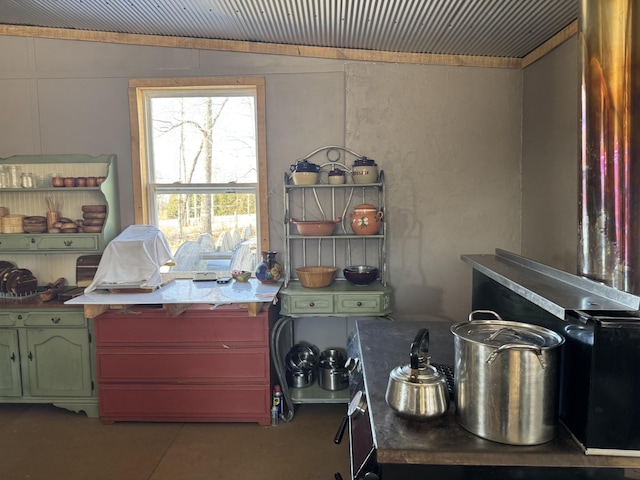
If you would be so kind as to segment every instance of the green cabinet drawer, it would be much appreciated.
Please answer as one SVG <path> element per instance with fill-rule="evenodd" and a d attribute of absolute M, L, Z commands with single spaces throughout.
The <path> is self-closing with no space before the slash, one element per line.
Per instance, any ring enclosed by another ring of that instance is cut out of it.
<path fill-rule="evenodd" d="M 317 314 L 332 314 L 334 310 L 334 299 L 333 295 L 295 295 L 291 296 L 287 296 L 283 298 L 282 310 L 281 313 L 287 315 L 301 315 L 306 314 L 310 315 Z"/>
<path fill-rule="evenodd" d="M 0 234 L 0 253 L 5 252 L 28 252 L 32 253 L 41 252 L 61 252 L 66 251 L 75 252 L 100 251 L 101 241 L 101 234 L 47 234 L 39 235 L 17 234 Z"/>
<path fill-rule="evenodd" d="M 43 312 L 38 312 L 20 313 L 24 326 L 85 326 L 86 322 L 83 311 L 74 312 L 62 311 L 45 311 Z"/>
<path fill-rule="evenodd" d="M 16 318 L 14 314 L 10 313 L 6 312 L 8 313 L 0 313 L 0 326 L 11 326 L 15 325 L 16 321 Z"/>
<path fill-rule="evenodd" d="M 47 234 L 49 235 L 35 236 L 33 238 L 36 243 L 36 248 L 41 251 L 46 251 L 55 250 L 60 251 L 64 250 L 75 251 L 79 250 L 84 251 L 98 251 L 100 243 L 98 234 L 71 234 L 67 235 L 61 234 Z"/>
<path fill-rule="evenodd" d="M 9 251 L 23 251 L 31 249 L 31 245 L 28 238 L 21 234 L 0 234 L 0 252 Z"/>
<path fill-rule="evenodd" d="M 381 309 L 381 295 L 336 295 L 337 307 L 337 313 L 362 314 L 371 314 L 380 313 Z"/>

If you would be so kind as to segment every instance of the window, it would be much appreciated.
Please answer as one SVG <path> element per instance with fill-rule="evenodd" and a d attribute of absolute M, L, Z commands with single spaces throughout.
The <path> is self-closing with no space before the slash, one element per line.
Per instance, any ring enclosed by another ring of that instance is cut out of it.
<path fill-rule="evenodd" d="M 136 224 L 151 224 L 160 229 L 169 241 L 176 260 L 172 270 L 176 272 L 212 271 L 253 270 L 260 251 L 269 249 L 268 232 L 264 106 L 264 80 L 260 78 L 189 78 L 181 79 L 130 80 L 130 98 L 132 126 L 135 220 Z"/>

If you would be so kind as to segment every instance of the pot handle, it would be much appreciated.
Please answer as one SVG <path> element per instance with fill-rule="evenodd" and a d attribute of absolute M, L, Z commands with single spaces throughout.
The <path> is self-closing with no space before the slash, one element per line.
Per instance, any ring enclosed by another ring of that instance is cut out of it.
<path fill-rule="evenodd" d="M 470 321 L 474 320 L 474 315 L 480 313 L 491 315 L 497 320 L 503 320 L 501 316 L 496 312 L 491 310 L 474 310 L 469 314 L 468 319 Z"/>
<path fill-rule="evenodd" d="M 414 340 L 411 345 L 410 356 L 410 368 L 413 370 L 418 370 L 421 363 L 427 363 L 428 361 L 429 333 L 428 329 L 424 328 L 419 330 Z"/>
<path fill-rule="evenodd" d="M 340 444 L 341 442 L 347 426 L 348 424 L 349 416 L 348 414 L 343 417 L 343 418 L 340 425 L 338 430 L 334 438 L 334 443 L 336 444 Z"/>
<path fill-rule="evenodd" d="M 494 363 L 499 354 L 503 353 L 505 351 L 515 349 L 533 351 L 531 352 L 535 353 L 543 369 L 546 369 L 547 365 L 545 360 L 542 354 L 541 348 L 538 346 L 527 344 L 504 344 L 491 353 L 486 362 L 488 366 Z"/>

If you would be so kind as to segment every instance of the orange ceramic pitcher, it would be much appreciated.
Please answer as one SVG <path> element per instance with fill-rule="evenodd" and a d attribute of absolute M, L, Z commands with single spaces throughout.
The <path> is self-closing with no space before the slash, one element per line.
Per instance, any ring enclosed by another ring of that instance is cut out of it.
<path fill-rule="evenodd" d="M 361 204 L 354 207 L 354 211 L 350 213 L 351 223 L 352 229 L 355 234 L 362 235 L 374 235 L 378 233 L 382 224 L 383 212 L 373 205 L 369 204 Z"/>

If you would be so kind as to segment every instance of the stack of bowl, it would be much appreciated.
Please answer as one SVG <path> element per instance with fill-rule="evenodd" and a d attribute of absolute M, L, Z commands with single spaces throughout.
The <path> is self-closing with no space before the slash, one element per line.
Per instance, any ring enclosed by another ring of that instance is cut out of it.
<path fill-rule="evenodd" d="M 45 216 L 25 216 L 22 220 L 24 232 L 31 233 L 44 233 L 47 229 L 47 221 Z"/>
<path fill-rule="evenodd" d="M 315 380 L 317 357 L 317 350 L 313 346 L 302 344 L 296 344 L 290 349 L 285 358 L 286 370 L 286 377 L 288 386 L 294 388 L 303 388 L 311 386 Z"/>
<path fill-rule="evenodd" d="M 346 360 L 341 351 L 334 349 L 329 349 L 323 351 L 320 355 L 318 379 L 321 388 L 332 391 L 341 390 L 347 388 L 349 384 L 349 375 L 346 366 Z"/>
<path fill-rule="evenodd" d="M 81 228 L 84 233 L 101 233 L 106 216 L 106 205 L 82 205 L 83 219 Z"/>

